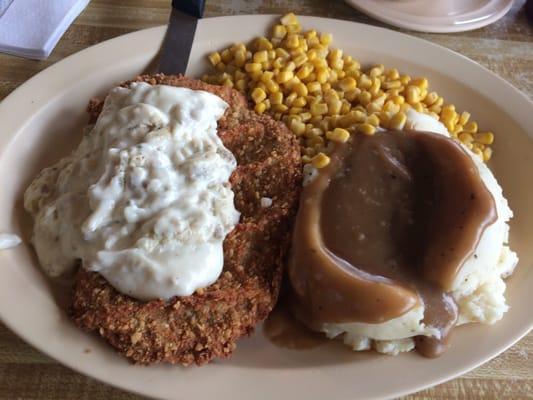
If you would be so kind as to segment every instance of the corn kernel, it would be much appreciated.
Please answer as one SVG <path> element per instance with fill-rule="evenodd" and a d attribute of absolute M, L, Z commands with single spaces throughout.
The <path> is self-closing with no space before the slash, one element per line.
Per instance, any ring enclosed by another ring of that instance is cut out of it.
<path fill-rule="evenodd" d="M 413 105 L 420 102 L 420 91 L 419 87 L 411 85 L 407 87 L 406 92 L 406 99 L 409 104 Z"/>
<path fill-rule="evenodd" d="M 231 46 L 231 51 L 235 52 L 237 51 L 241 51 L 246 52 L 246 45 L 242 43 L 235 43 L 235 44 Z"/>
<path fill-rule="evenodd" d="M 439 96 L 432 105 L 432 106 L 441 108 L 441 110 L 444 102 L 444 100 L 443 98 Z"/>
<path fill-rule="evenodd" d="M 279 57 L 276 57 L 272 63 L 272 67 L 276 69 L 280 69 L 281 70 L 284 66 L 285 64 L 283 58 Z"/>
<path fill-rule="evenodd" d="M 429 92 L 424 100 L 425 104 L 429 106 L 433 105 L 437 101 L 439 97 L 437 93 L 435 92 Z"/>
<path fill-rule="evenodd" d="M 404 127 L 407 120 L 406 116 L 403 112 L 399 112 L 390 118 L 390 119 L 388 123 L 390 129 L 402 130 Z"/>
<path fill-rule="evenodd" d="M 454 137 L 458 137 L 458 136 L 463 130 L 463 126 L 460 124 L 456 124 L 453 131 L 452 130 L 451 135 Z"/>
<path fill-rule="evenodd" d="M 374 102 L 372 102 L 367 104 L 366 109 L 368 113 L 369 114 L 373 114 L 378 112 L 382 110 L 382 107 Z"/>
<path fill-rule="evenodd" d="M 279 92 L 279 86 L 275 81 L 271 80 L 267 80 L 265 83 L 266 89 L 271 93 Z"/>
<path fill-rule="evenodd" d="M 273 107 L 272 107 L 275 112 L 283 113 L 287 112 L 288 108 L 288 106 L 284 104 L 274 104 Z"/>
<path fill-rule="evenodd" d="M 224 63 L 228 64 L 232 61 L 233 57 L 233 55 L 230 51 L 229 49 L 226 49 L 221 52 L 221 58 Z"/>
<path fill-rule="evenodd" d="M 271 93 L 269 96 L 270 101 L 272 105 L 276 105 L 284 103 L 283 102 L 283 93 L 278 91 L 279 92 Z"/>
<path fill-rule="evenodd" d="M 283 16 L 280 20 L 283 25 L 290 25 L 299 24 L 299 22 L 295 14 L 291 12 Z"/>
<path fill-rule="evenodd" d="M 245 65 L 246 61 L 246 53 L 241 50 L 235 51 L 233 63 L 238 67 L 241 67 Z"/>
<path fill-rule="evenodd" d="M 479 147 L 473 146 L 472 151 L 473 153 L 482 158 L 483 158 L 483 152 Z"/>
<path fill-rule="evenodd" d="M 288 107 L 292 106 L 293 102 L 295 101 L 298 96 L 298 94 L 294 92 L 292 93 L 286 97 L 285 101 L 285 105 L 290 106 Z"/>
<path fill-rule="evenodd" d="M 338 115 L 340 112 L 342 107 L 342 103 L 340 100 L 336 99 L 331 99 L 331 100 L 327 102 L 328 109 L 328 113 L 330 116 L 333 115 Z"/>
<path fill-rule="evenodd" d="M 268 54 L 267 50 L 257 51 L 253 56 L 253 62 L 256 63 L 262 63 L 268 61 Z"/>
<path fill-rule="evenodd" d="M 300 114 L 301 120 L 304 122 L 306 122 L 310 120 L 312 116 L 309 112 L 304 112 Z"/>
<path fill-rule="evenodd" d="M 293 61 L 296 67 L 300 67 L 306 63 L 308 61 L 307 56 L 306 54 L 301 54 L 293 58 Z"/>
<path fill-rule="evenodd" d="M 266 98 L 266 94 L 264 90 L 258 87 L 257 87 L 252 91 L 251 96 L 252 98 L 256 104 L 263 102 Z"/>
<path fill-rule="evenodd" d="M 424 111 L 425 111 L 423 106 L 422 103 L 419 102 L 414 104 L 413 103 L 412 107 L 414 110 L 420 113 L 424 113 Z"/>
<path fill-rule="evenodd" d="M 324 137 L 323 139 L 322 135 L 316 135 L 308 139 L 307 140 L 306 142 L 308 146 L 313 147 L 317 145 L 323 145 L 325 142 Z"/>
<path fill-rule="evenodd" d="M 264 37 L 259 37 L 256 41 L 256 43 L 255 43 L 257 51 L 264 50 L 271 50 L 273 47 L 272 43 L 266 38 Z"/>
<path fill-rule="evenodd" d="M 371 79 L 367 76 L 363 74 L 363 75 L 360 76 L 358 81 L 356 86 L 362 89 L 370 89 L 373 83 Z"/>
<path fill-rule="evenodd" d="M 342 79 L 338 84 L 340 89 L 346 92 L 347 91 L 353 90 L 356 88 L 357 84 L 357 83 L 355 79 L 351 77 L 349 77 Z"/>
<path fill-rule="evenodd" d="M 361 92 L 362 91 L 358 88 L 353 89 L 355 90 L 346 91 L 344 95 L 345 99 L 351 102 L 352 102 L 357 99 L 357 98 Z"/>
<path fill-rule="evenodd" d="M 256 113 L 261 114 L 266 110 L 266 106 L 265 103 L 259 103 L 255 105 L 254 109 Z"/>
<path fill-rule="evenodd" d="M 338 120 L 338 125 L 343 128 L 349 128 L 358 123 L 363 121 L 358 120 L 352 113 L 348 113 L 350 114 L 343 115 L 339 121 Z"/>
<path fill-rule="evenodd" d="M 391 80 L 397 80 L 400 76 L 399 71 L 395 68 L 389 69 L 386 73 L 387 78 Z"/>
<path fill-rule="evenodd" d="M 333 39 L 333 38 L 331 34 L 327 33 L 321 33 L 320 38 L 320 43 L 325 46 L 330 45 Z"/>
<path fill-rule="evenodd" d="M 297 120 L 298 119 L 292 119 L 289 127 L 294 134 L 298 136 L 302 136 L 305 132 L 305 123 L 302 122 Z"/>
<path fill-rule="evenodd" d="M 370 76 L 373 77 L 377 77 L 383 74 L 384 70 L 384 66 L 382 65 L 372 67 L 369 73 Z"/>
<path fill-rule="evenodd" d="M 310 163 L 311 161 L 311 157 L 305 154 L 301 157 L 303 163 L 306 164 Z"/>
<path fill-rule="evenodd" d="M 398 110 L 400 109 L 399 105 L 393 102 L 392 100 L 387 100 L 383 107 L 383 111 L 385 112 L 389 112 L 393 114 L 395 114 L 400 111 Z"/>
<path fill-rule="evenodd" d="M 464 126 L 465 125 L 467 124 L 469 120 L 471 115 L 467 112 L 466 111 L 462 113 L 459 120 L 459 123 Z"/>
<path fill-rule="evenodd" d="M 295 99 L 292 105 L 293 107 L 297 107 L 302 108 L 307 104 L 307 101 L 305 97 L 297 97 L 299 98 Z"/>
<path fill-rule="evenodd" d="M 306 136 L 310 138 L 313 137 L 322 136 L 324 135 L 324 131 L 320 128 L 319 127 L 315 127 L 308 130 L 306 128 Z"/>
<path fill-rule="evenodd" d="M 318 169 L 326 167 L 330 162 L 330 158 L 326 155 L 324 153 L 320 152 L 312 158 L 311 162 L 314 167 Z"/>
<path fill-rule="evenodd" d="M 486 147 L 483 151 L 483 160 L 485 161 L 489 161 L 491 159 L 492 155 L 492 149 L 490 147 Z"/>
<path fill-rule="evenodd" d="M 409 83 L 411 79 L 411 77 L 407 75 L 401 75 L 399 79 L 400 81 L 403 86 L 407 86 Z"/>
<path fill-rule="evenodd" d="M 277 24 L 279 25 L 275 25 L 272 30 L 272 36 L 275 38 L 283 39 L 287 33 L 287 31 L 284 25 L 283 25 Z"/>
<path fill-rule="evenodd" d="M 402 86 L 400 81 L 398 80 L 392 80 L 390 81 L 384 82 L 382 86 L 384 87 L 382 88 L 386 90 L 393 89 L 398 89 Z"/>
<path fill-rule="evenodd" d="M 375 78 L 372 80 L 372 84 L 370 88 L 369 87 L 369 91 L 372 95 L 374 97 L 378 96 L 380 91 L 381 85 L 381 80 L 377 78 Z"/>
<path fill-rule="evenodd" d="M 260 80 L 264 83 L 269 82 L 267 81 L 272 80 L 273 76 L 273 72 L 267 70 L 263 72 Z"/>
<path fill-rule="evenodd" d="M 352 108 L 350 103 L 347 100 L 343 99 L 342 101 L 342 105 L 340 110 L 340 114 L 343 115 L 344 115 L 350 112 L 351 108 Z"/>
<path fill-rule="evenodd" d="M 429 85 L 427 78 L 419 78 L 411 80 L 410 84 L 415 86 L 419 87 L 420 90 L 427 90 L 427 89 Z"/>
<path fill-rule="evenodd" d="M 375 127 L 378 127 L 380 122 L 380 121 L 377 115 L 373 114 L 374 115 L 370 115 L 366 120 L 366 124 L 367 123 Z"/>
<path fill-rule="evenodd" d="M 299 82 L 292 87 L 292 90 L 299 96 L 306 96 L 308 95 L 308 91 L 307 86 L 303 83 Z"/>
<path fill-rule="evenodd" d="M 350 137 L 350 133 L 345 129 L 341 128 L 336 128 L 332 131 L 328 131 L 326 134 L 326 138 L 335 142 L 341 143 L 345 143 L 349 138 Z"/>
<path fill-rule="evenodd" d="M 289 49 L 294 49 L 298 48 L 299 44 L 299 39 L 297 35 L 295 34 L 288 34 L 285 40 L 285 44 L 288 50 Z"/>
<path fill-rule="evenodd" d="M 246 64 L 245 65 L 245 70 L 248 72 L 254 72 L 261 71 L 262 67 L 261 64 L 257 63 L 248 63 Z"/>
<path fill-rule="evenodd" d="M 494 139 L 494 134 L 491 132 L 485 132 L 483 133 L 477 133 L 475 136 L 476 143 L 477 142 L 486 145 L 490 145 L 493 143 Z"/>
<path fill-rule="evenodd" d="M 458 135 L 458 139 L 463 143 L 465 144 L 468 143 L 472 143 L 474 139 L 474 137 L 469 133 L 463 132 Z"/>
<path fill-rule="evenodd" d="M 247 85 L 245 80 L 244 79 L 240 79 L 235 82 L 235 88 L 240 91 L 244 91 L 247 89 Z"/>
<path fill-rule="evenodd" d="M 358 97 L 359 102 L 364 106 L 368 105 L 371 102 L 372 96 L 370 93 L 371 92 L 364 91 L 360 93 L 360 94 Z"/>
<path fill-rule="evenodd" d="M 221 57 L 219 53 L 217 52 L 212 52 L 208 57 L 209 60 L 213 66 L 215 66 L 221 61 Z"/>
<path fill-rule="evenodd" d="M 437 113 L 435 114 L 440 114 L 442 110 L 442 107 L 436 104 L 433 104 L 428 108 L 430 112 Z"/>
<path fill-rule="evenodd" d="M 318 67 L 315 72 L 316 76 L 316 79 L 318 83 L 322 84 L 326 83 L 329 77 L 329 74 L 326 68 Z"/>
<path fill-rule="evenodd" d="M 357 126 L 357 132 L 366 135 L 370 136 L 376 133 L 376 127 L 368 123 L 363 123 Z"/>
<path fill-rule="evenodd" d="M 260 80 L 262 76 L 262 72 L 260 71 L 253 71 L 248 73 L 249 77 L 255 82 L 259 81 Z"/>
<path fill-rule="evenodd" d="M 294 76 L 293 72 L 289 70 L 281 70 L 276 78 L 276 81 L 281 84 L 290 81 Z"/>
<path fill-rule="evenodd" d="M 394 113 L 388 113 L 383 111 L 379 111 L 381 112 L 374 114 L 378 116 L 379 120 L 379 125 L 382 127 L 388 128 L 389 126 L 389 122 L 393 114 Z"/>
<path fill-rule="evenodd" d="M 315 104 L 311 104 L 310 111 L 313 116 L 322 115 L 327 114 L 328 110 L 328 108 L 327 104 L 323 103 L 319 103 Z"/>
<path fill-rule="evenodd" d="M 307 83 L 307 88 L 309 93 L 316 93 L 321 91 L 321 86 L 319 82 L 315 81 Z"/>
<path fill-rule="evenodd" d="M 296 74 L 296 76 L 300 79 L 304 79 L 308 77 L 312 72 L 314 69 L 313 65 L 311 64 L 303 64 L 298 70 Z"/>
<path fill-rule="evenodd" d="M 468 122 L 464 127 L 464 131 L 467 132 L 472 133 L 476 133 L 478 130 L 478 124 L 474 121 L 470 121 L 472 122 Z"/>

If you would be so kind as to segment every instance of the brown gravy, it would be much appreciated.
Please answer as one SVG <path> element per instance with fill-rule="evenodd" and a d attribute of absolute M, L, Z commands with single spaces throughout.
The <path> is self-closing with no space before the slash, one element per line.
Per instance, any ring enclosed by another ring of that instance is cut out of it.
<path fill-rule="evenodd" d="M 425 306 L 424 323 L 439 329 L 443 339 L 424 338 L 416 341 L 418 350 L 426 356 L 436 356 L 446 349 L 446 339 L 457 318 L 457 307 L 448 292 L 465 260 L 472 254 L 483 232 L 497 217 L 494 199 L 484 184 L 470 156 L 455 142 L 437 134 L 406 131 L 388 131 L 369 137 L 357 136 L 349 142 L 334 149 L 330 165 L 323 170 L 316 179 L 304 188 L 295 228 L 292 253 L 289 265 L 289 275 L 296 299 L 294 307 L 299 318 L 314 330 L 324 323 L 366 322 L 381 323 L 404 314 L 422 302 Z"/>
<path fill-rule="evenodd" d="M 263 333 L 272 343 L 279 347 L 295 350 L 302 350 L 315 348 L 327 344 L 328 340 L 322 334 L 309 330 L 300 320 L 296 319 L 289 313 L 289 308 L 284 300 L 282 303 L 277 305 L 265 321 L 263 327 Z"/>

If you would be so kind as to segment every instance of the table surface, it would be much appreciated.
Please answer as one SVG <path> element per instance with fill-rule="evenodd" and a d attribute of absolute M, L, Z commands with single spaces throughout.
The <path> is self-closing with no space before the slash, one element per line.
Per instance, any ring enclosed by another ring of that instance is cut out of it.
<path fill-rule="evenodd" d="M 0 100 L 32 76 L 52 64 L 82 49 L 108 39 L 139 29 L 165 24 L 168 20 L 170 0 L 93 0 L 65 34 L 47 61 L 33 61 L 0 54 Z M 63 366 L 26 344 L 0 323 L 0 399 L 139 399 L 140 397 L 111 387 L 79 374 Z M 524 0 L 515 1 L 511 11 L 501 20 L 483 29 L 469 32 L 442 35 L 438 34 L 409 33 L 450 48 L 482 64 L 519 88 L 531 98 L 533 94 L 533 27 L 528 24 L 523 10 Z M 533 398 L 533 363 L 528 357 L 533 354 L 533 332 L 498 357 L 473 371 L 457 379 L 406 397 L 406 399 L 516 399 Z M 207 0 L 206 16 L 269 13 L 281 14 L 290 11 L 303 15 L 314 15 L 353 20 L 379 26 L 384 25 L 352 9 L 341 0 L 328 1 L 320 0 Z"/>

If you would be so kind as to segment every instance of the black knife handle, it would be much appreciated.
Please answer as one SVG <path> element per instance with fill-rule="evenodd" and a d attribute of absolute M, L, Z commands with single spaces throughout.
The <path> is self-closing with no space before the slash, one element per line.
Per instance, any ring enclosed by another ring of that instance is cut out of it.
<path fill-rule="evenodd" d="M 202 18 L 204 10 L 205 4 L 205 0 L 173 0 L 172 3 L 173 8 L 192 16 L 198 18 Z"/>

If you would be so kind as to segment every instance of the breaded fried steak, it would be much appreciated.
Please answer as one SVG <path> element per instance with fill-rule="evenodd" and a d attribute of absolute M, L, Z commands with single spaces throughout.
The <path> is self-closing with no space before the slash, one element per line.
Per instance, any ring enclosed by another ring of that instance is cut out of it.
<path fill-rule="evenodd" d="M 222 274 L 214 284 L 189 296 L 143 302 L 118 292 L 98 273 L 79 268 L 76 279 L 70 315 L 77 325 L 86 330 L 97 332 L 119 351 L 135 363 L 146 364 L 161 362 L 186 364 L 205 364 L 215 357 L 227 357 L 235 348 L 237 339 L 251 333 L 257 323 L 265 319 L 276 303 L 281 282 L 283 264 L 289 245 L 291 229 L 299 198 L 301 183 L 301 164 L 299 146 L 296 138 L 284 125 L 265 115 L 259 115 L 250 110 L 244 97 L 235 90 L 225 87 L 209 85 L 199 81 L 177 76 L 139 76 L 135 81 L 176 86 L 208 91 L 219 96 L 230 105 L 225 114 L 218 122 L 218 133 L 224 144 L 234 155 L 237 161 L 237 167 L 230 179 L 235 196 L 235 206 L 241 214 L 239 223 L 224 241 L 224 265 Z M 92 101 L 88 108 L 92 121 L 96 120 L 102 108 L 102 101 Z"/>

